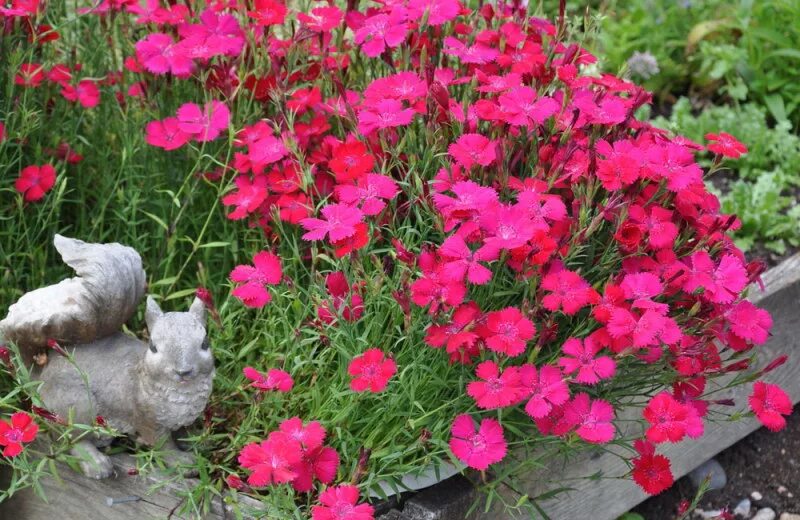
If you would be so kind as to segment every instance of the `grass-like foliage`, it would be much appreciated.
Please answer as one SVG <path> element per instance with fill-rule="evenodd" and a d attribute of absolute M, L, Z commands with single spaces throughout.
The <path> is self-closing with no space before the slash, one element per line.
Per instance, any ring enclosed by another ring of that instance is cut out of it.
<path fill-rule="evenodd" d="M 168 309 L 182 310 L 198 289 L 220 320 L 208 324 L 217 370 L 208 410 L 189 433 L 201 482 L 186 495 L 185 509 L 199 513 L 225 489 L 256 496 L 268 518 L 372 518 L 366 496 L 400 490 L 407 474 L 470 468 L 493 504 L 538 513 L 539 503 L 571 484 L 554 481 L 540 498 L 519 486 L 518 477 L 600 445 L 630 461 L 630 477 L 649 493 L 659 493 L 673 482 L 670 467 L 657 445 L 702 436 L 706 421 L 732 419 L 750 411 L 727 412 L 716 392 L 761 376 L 750 369 L 755 347 L 766 342 L 771 317 L 744 299 L 747 286 L 758 278 L 763 266 L 747 262 L 728 234 L 740 222 L 720 211 L 718 199 L 706 189 L 695 154 L 705 154 L 711 174 L 747 149 L 729 134 L 708 135 L 708 148 L 635 119 L 651 95 L 633 83 L 609 75 L 590 76 L 594 57 L 572 40 L 563 13 L 553 22 L 531 16 L 534 7 L 477 5 L 450 0 L 334 4 L 257 0 L 174 3 L 105 1 L 93 6 L 19 1 L 0 11 L 5 28 L 0 40 L 0 165 L 0 314 L 26 291 L 55 282 L 67 274 L 48 245 L 56 232 L 95 242 L 117 241 L 138 249 L 148 272 L 149 290 Z M 0 380 L 0 414 L 18 413 L 0 428 L 0 445 L 14 446 L 0 462 L 14 466 L 13 492 L 54 470 L 76 435 L 114 431 L 114 424 L 78 425 L 49 413 L 37 395 L 35 379 L 10 344 Z M 766 425 L 780 429 L 789 399 L 777 386 L 760 383 L 749 406 Z M 54 440 L 45 447 L 30 444 L 31 419 Z M 142 473 L 160 464 L 159 450 L 139 452 Z M 129 324 L 132 333 L 145 333 L 141 318 Z"/>

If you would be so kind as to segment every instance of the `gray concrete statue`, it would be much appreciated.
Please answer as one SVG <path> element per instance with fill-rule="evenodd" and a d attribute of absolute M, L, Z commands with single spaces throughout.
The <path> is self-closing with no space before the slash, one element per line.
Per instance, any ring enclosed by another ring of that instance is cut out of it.
<path fill-rule="evenodd" d="M 163 442 L 166 449 L 177 450 L 170 433 L 194 422 L 204 409 L 212 389 L 214 362 L 206 334 L 205 306 L 196 298 L 187 312 L 163 312 L 152 298 L 148 297 L 145 317 L 150 339 L 145 343 L 120 331 L 121 326 L 132 316 L 145 292 L 145 275 L 139 254 L 131 248 L 118 244 L 91 244 L 57 235 L 53 241 L 64 262 L 76 271 L 77 276 L 23 295 L 9 310 L 8 315 L 0 324 L 0 336 L 17 345 L 28 362 L 53 339 L 71 353 L 75 363 L 52 352 L 44 366 L 34 366 L 33 377 L 42 382 L 39 392 L 46 408 L 62 417 L 73 416 L 76 423 L 91 424 L 99 414 L 108 425 L 150 446 Z M 96 479 L 109 477 L 114 472 L 110 459 L 96 448 L 109 444 L 110 438 L 95 437 L 77 442 L 72 450 L 85 474 Z M 175 460 L 187 459 L 186 455 L 175 451 Z"/>

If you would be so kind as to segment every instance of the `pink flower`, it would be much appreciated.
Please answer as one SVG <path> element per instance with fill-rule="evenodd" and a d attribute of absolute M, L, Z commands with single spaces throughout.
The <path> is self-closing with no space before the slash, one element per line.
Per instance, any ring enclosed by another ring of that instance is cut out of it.
<path fill-rule="evenodd" d="M 34 202 L 43 198 L 48 191 L 54 186 L 56 178 L 56 172 L 52 165 L 48 164 L 39 166 L 35 165 L 27 166 L 21 170 L 19 176 L 14 185 L 16 190 L 22 195 L 25 202 Z"/>
<path fill-rule="evenodd" d="M 165 74 L 169 72 L 177 76 L 188 76 L 194 68 L 194 63 L 185 47 L 175 43 L 170 35 L 160 33 L 152 33 L 136 43 L 136 53 L 138 61 L 150 72 L 156 74 Z"/>
<path fill-rule="evenodd" d="M 518 402 L 523 398 L 525 390 L 521 385 L 519 373 L 516 367 L 509 367 L 500 374 L 497 364 L 492 361 L 484 361 L 476 367 L 476 376 L 484 381 L 473 381 L 467 384 L 467 394 L 475 400 L 477 406 L 482 409 L 492 409 L 509 406 Z"/>
<path fill-rule="evenodd" d="M 377 393 L 382 391 L 387 387 L 389 379 L 396 373 L 397 367 L 394 360 L 385 356 L 385 355 L 380 349 L 372 348 L 359 355 L 352 359 L 348 367 L 348 372 L 353 378 L 351 381 L 350 386 L 353 391 L 362 392 L 368 389 L 370 392 Z"/>
<path fill-rule="evenodd" d="M 374 516 L 374 508 L 368 504 L 358 504 L 359 495 L 359 491 L 357 487 L 350 485 L 341 485 L 328 488 L 320 494 L 319 500 L 322 505 L 316 505 L 312 507 L 312 520 L 373 520 Z"/>
<path fill-rule="evenodd" d="M 506 456 L 507 446 L 503 433 L 502 427 L 496 420 L 487 418 L 482 420 L 477 433 L 472 418 L 465 413 L 457 417 L 452 424 L 451 431 L 450 449 L 458 459 L 469 467 L 483 471 L 493 464 L 499 462 Z"/>
<path fill-rule="evenodd" d="M 453 37 L 449 36 L 444 39 L 444 52 L 446 54 L 458 57 L 461 62 L 467 64 L 472 64 L 483 65 L 491 63 L 496 60 L 499 52 L 495 49 L 480 43 L 470 46 L 468 46 L 461 41 Z"/>
<path fill-rule="evenodd" d="M 772 326 L 772 319 L 769 313 L 765 310 L 757 308 L 755 305 L 745 300 L 738 303 L 726 313 L 726 318 L 729 324 L 731 332 L 740 338 L 758 345 L 765 343 L 769 335 L 769 331 Z"/>
<path fill-rule="evenodd" d="M 381 13 L 367 18 L 355 33 L 354 42 L 361 45 L 362 51 L 369 57 L 379 57 L 387 48 L 392 49 L 398 47 L 406 38 L 409 28 L 406 18 L 407 15 L 405 9 L 396 5 L 389 14 Z"/>
<path fill-rule="evenodd" d="M 320 447 L 324 442 L 326 435 L 325 429 L 318 421 L 310 421 L 304 426 L 302 421 L 298 416 L 282 421 L 278 429 L 290 438 L 298 442 L 305 450 L 311 450 Z"/>
<path fill-rule="evenodd" d="M 61 95 L 66 99 L 73 102 L 77 101 L 85 108 L 92 108 L 98 105 L 100 101 L 100 92 L 95 82 L 90 80 L 81 80 L 76 88 L 69 85 L 62 86 Z"/>
<path fill-rule="evenodd" d="M 533 323 L 522 315 L 518 308 L 511 307 L 501 310 L 488 313 L 485 327 L 479 331 L 489 349 L 495 352 L 504 354 L 513 357 L 517 356 L 525 352 L 526 344 L 536 334 L 536 329 Z"/>
<path fill-rule="evenodd" d="M 647 310 L 638 316 L 624 308 L 618 307 L 613 309 L 607 327 L 609 334 L 615 339 L 627 337 L 633 347 L 641 348 L 658 344 L 658 340 L 667 327 L 670 319 L 655 310 Z"/>
<path fill-rule="evenodd" d="M 458 0 L 410 0 L 408 3 L 409 15 L 410 19 L 422 21 L 426 19 L 427 25 L 434 26 L 440 26 L 456 18 L 461 11 L 462 7 Z"/>
<path fill-rule="evenodd" d="M 611 422 L 614 418 L 614 410 L 611 404 L 601 399 L 591 399 L 586 393 L 580 393 L 571 401 L 565 405 L 563 419 L 565 423 L 577 428 L 576 432 L 579 437 L 589 443 L 607 443 L 614 439 L 615 429 Z"/>
<path fill-rule="evenodd" d="M 224 206 L 236 206 L 235 210 L 228 214 L 228 218 L 232 220 L 237 220 L 242 219 L 255 212 L 259 209 L 266 199 L 268 195 L 267 184 L 267 179 L 262 175 L 255 176 L 251 182 L 249 175 L 239 175 L 233 180 L 238 190 L 225 195 L 222 199 Z"/>
<path fill-rule="evenodd" d="M 395 181 L 388 176 L 371 173 L 357 179 L 355 185 L 338 185 L 336 188 L 336 193 L 340 202 L 353 206 L 360 205 L 364 215 L 371 216 L 378 215 L 386 206 L 386 200 L 391 200 L 399 193 L 399 189 Z"/>
<path fill-rule="evenodd" d="M 449 154 L 465 168 L 469 170 L 475 163 L 484 166 L 488 166 L 495 162 L 497 142 L 489 139 L 479 134 L 463 134 L 457 141 L 449 146 L 448 150 Z"/>
<path fill-rule="evenodd" d="M 730 134 L 721 131 L 719 134 L 710 133 L 705 135 L 705 139 L 709 141 L 714 141 L 713 144 L 708 145 L 708 150 L 722 156 L 736 159 L 742 155 L 747 153 L 747 147 Z"/>
<path fill-rule="evenodd" d="M 253 381 L 250 386 L 263 390 L 276 390 L 283 393 L 291 391 L 294 383 L 292 377 L 285 371 L 277 369 L 269 369 L 266 375 L 251 367 L 244 367 L 243 373 L 247 379 Z"/>
<path fill-rule="evenodd" d="M 287 12 L 287 8 L 283 3 L 277 0 L 254 0 L 254 11 L 248 11 L 248 15 L 256 21 L 256 25 L 260 26 L 283 25 Z"/>
<path fill-rule="evenodd" d="M 560 109 L 559 103 L 553 99 L 548 97 L 537 98 L 536 90 L 524 86 L 514 88 L 502 94 L 498 100 L 499 106 L 502 113 L 501 117 L 504 121 L 513 126 L 523 126 L 532 127 L 541 124 Z"/>
<path fill-rule="evenodd" d="M 351 287 L 346 278 L 343 272 L 338 271 L 330 273 L 326 276 L 326 287 L 328 292 L 331 297 L 331 301 L 326 301 L 321 304 L 317 312 L 319 318 L 325 323 L 330 324 L 335 321 L 339 312 L 344 320 L 354 322 L 358 320 L 362 316 L 364 308 L 362 295 L 357 291 L 355 286 Z"/>
<path fill-rule="evenodd" d="M 438 252 L 444 260 L 442 268 L 445 276 L 454 281 L 461 282 L 464 280 L 465 276 L 469 282 L 477 285 L 482 285 L 487 283 L 491 280 L 492 274 L 491 270 L 484 266 L 478 261 L 483 259 L 482 255 L 472 252 L 462 237 L 457 234 L 454 234 L 447 238 L 440 246 Z"/>
<path fill-rule="evenodd" d="M 409 108 L 403 108 L 402 102 L 395 99 L 384 99 L 365 107 L 358 113 L 358 129 L 363 134 L 369 134 L 376 130 L 405 126 L 412 122 L 415 113 L 413 109 Z"/>
<path fill-rule="evenodd" d="M 308 231 L 301 237 L 305 240 L 322 240 L 327 235 L 332 243 L 350 237 L 356 233 L 356 225 L 362 221 L 363 215 L 362 211 L 355 207 L 344 204 L 328 204 L 322 208 L 321 213 L 324 219 L 312 218 L 306 218 L 300 221 L 300 224 Z"/>
<path fill-rule="evenodd" d="M 282 140 L 271 135 L 267 135 L 256 140 L 248 145 L 248 152 L 247 157 L 254 172 L 258 172 L 262 171 L 264 167 L 279 161 L 288 155 L 289 152 Z"/>
<path fill-rule="evenodd" d="M 339 25 L 343 18 L 343 12 L 338 7 L 332 6 L 318 7 L 311 10 L 310 14 L 300 12 L 297 15 L 298 20 L 302 22 L 309 29 L 315 32 L 328 33 Z"/>
<path fill-rule="evenodd" d="M 786 426 L 786 422 L 783 416 L 792 414 L 792 402 L 789 396 L 777 385 L 765 383 L 761 381 L 757 381 L 754 385 L 752 393 L 749 398 L 749 404 L 751 409 L 762 424 L 772 431 L 777 431 L 781 430 Z"/>
<path fill-rule="evenodd" d="M 274 484 L 287 483 L 296 478 L 298 474 L 292 469 L 300 462 L 302 453 L 300 444 L 281 431 L 269 433 L 268 439 L 259 443 L 252 443 L 245 446 L 238 456 L 238 461 L 242 467 L 249 469 L 252 473 L 248 476 L 247 481 L 250 485 L 258 487 Z"/>
<path fill-rule="evenodd" d="M 551 292 L 542 299 L 543 307 L 554 312 L 560 309 L 567 315 L 573 315 L 586 305 L 598 303 L 600 298 L 598 293 L 578 274 L 569 270 L 564 269 L 549 273 L 542 281 L 542 288 Z"/>
<path fill-rule="evenodd" d="M 525 407 L 526 413 L 534 418 L 541 418 L 547 416 L 555 406 L 563 405 L 569 398 L 569 390 L 567 384 L 564 380 L 560 369 L 552 365 L 543 365 L 538 371 L 534 365 L 527 364 L 520 367 L 520 373 L 522 384 L 527 387 L 531 396 Z"/>
<path fill-rule="evenodd" d="M 180 43 L 191 58 L 208 59 L 218 55 L 237 56 L 241 53 L 245 43 L 245 35 L 235 17 L 229 14 L 220 14 L 211 9 L 207 9 L 200 14 L 200 24 L 185 23 L 178 26 L 179 35 L 184 39 Z"/>
<path fill-rule="evenodd" d="M 574 382 L 592 385 L 597 383 L 602 379 L 607 379 L 613 377 L 616 367 L 614 360 L 607 356 L 596 357 L 598 353 L 603 347 L 600 343 L 590 336 L 583 340 L 572 338 L 567 339 L 561 349 L 567 355 L 559 358 L 558 363 L 567 375 L 577 371 Z"/>
<path fill-rule="evenodd" d="M 4 447 L 2 454 L 9 459 L 17 456 L 23 451 L 23 443 L 28 443 L 34 440 L 38 432 L 38 426 L 29 414 L 22 412 L 15 412 L 11 417 L 9 422 L 0 420 L 0 446 Z"/>
<path fill-rule="evenodd" d="M 498 199 L 497 191 L 489 187 L 483 187 L 472 181 L 459 181 L 452 185 L 450 189 L 457 197 L 451 197 L 437 192 L 433 197 L 434 203 L 438 211 L 442 213 L 445 218 L 445 231 L 450 231 L 460 222 L 474 217 L 494 206 Z M 500 226 L 494 219 L 495 225 Z"/>
<path fill-rule="evenodd" d="M 229 110 L 225 104 L 219 101 L 214 100 L 205 104 L 202 109 L 197 105 L 193 103 L 185 103 L 177 110 L 178 126 L 180 130 L 193 136 L 197 141 L 202 142 L 212 141 L 218 137 L 222 131 L 227 129 L 230 121 L 230 114 Z"/>
<path fill-rule="evenodd" d="M 661 392 L 652 398 L 643 412 L 643 416 L 651 424 L 646 433 L 647 440 L 656 444 L 666 442 L 679 442 L 687 435 L 693 438 L 701 436 L 703 432 L 703 423 L 694 407 L 679 402 L 668 392 Z"/>
<path fill-rule="evenodd" d="M 163 120 L 152 121 L 147 124 L 145 130 L 145 141 L 152 146 L 159 147 L 168 151 L 177 149 L 190 141 L 191 135 L 185 132 L 180 129 L 178 119 L 173 117 L 169 117 Z"/>
<path fill-rule="evenodd" d="M 239 285 L 232 291 L 233 295 L 241 300 L 248 307 L 260 308 L 271 301 L 271 296 L 265 286 L 279 284 L 282 278 L 282 271 L 280 258 L 268 251 L 261 251 L 253 257 L 254 266 L 239 265 L 234 268 L 230 275 L 231 280 Z"/>
<path fill-rule="evenodd" d="M 487 235 L 484 240 L 484 244 L 478 251 L 482 258 L 489 260 L 496 260 L 502 250 L 512 250 L 526 245 L 528 241 L 532 239 L 538 227 L 531 218 L 525 208 L 518 206 L 511 206 L 498 204 L 487 208 L 480 214 L 479 219 L 480 226 L 486 231 Z"/>

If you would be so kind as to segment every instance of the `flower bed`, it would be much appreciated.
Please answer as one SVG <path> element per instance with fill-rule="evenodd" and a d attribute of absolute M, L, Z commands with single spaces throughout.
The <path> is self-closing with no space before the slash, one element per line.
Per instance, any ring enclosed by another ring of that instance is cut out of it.
<path fill-rule="evenodd" d="M 19 110 L 4 112 L 3 154 L 20 167 L 17 181 L 3 190 L 15 228 L 6 232 L 4 249 L 33 252 L 55 228 L 126 242 L 142 251 L 151 276 L 150 290 L 168 301 L 201 295 L 219 324 L 211 331 L 218 368 L 214 394 L 202 424 L 191 434 L 203 476 L 190 504 L 201 509 L 225 486 L 258 498 L 273 517 L 336 518 L 336 511 L 351 511 L 349 518 L 371 518 L 366 492 L 400 491 L 403 477 L 450 462 L 477 470 L 490 499 L 508 510 L 538 510 L 537 497 L 500 493 L 532 469 L 601 444 L 624 450 L 630 478 L 650 494 L 669 487 L 674 477 L 661 445 L 702 437 L 708 421 L 751 414 L 778 430 L 792 403 L 777 385 L 758 383 L 748 404 L 717 398 L 715 384 L 724 379 L 723 388 L 758 378 L 786 361 L 779 357 L 765 369 L 751 370 L 752 356 L 767 339 L 772 319 L 743 297 L 764 267 L 746 260 L 727 234 L 739 225 L 707 190 L 694 155 L 707 147 L 652 127 L 633 116 L 651 97 L 634 84 L 612 76 L 583 75 L 595 58 L 569 39 L 563 16 L 554 24 L 513 5 L 472 10 L 454 0 L 417 1 L 369 6 L 316 4 L 292 11 L 275 0 L 254 3 L 212 2 L 205 6 L 110 3 L 72 13 L 21 2 L 3 10 L 13 96 Z M 78 427 L 43 410 L 12 348 L 7 350 L 5 406 L 55 432 Z M 3 459 L 33 483 L 47 472 L 38 450 L 24 449 Z M 739 157 L 746 147 L 725 133 L 707 136 L 712 174 L 726 157 Z M 77 47 L 90 63 L 63 51 L 85 29 L 106 39 L 106 48 Z M 34 115 L 62 116 L 80 131 L 55 137 Z M 637 405 L 645 407 L 634 428 L 619 429 L 614 417 Z M 31 270 L 12 280 L 32 285 L 48 277 Z M 26 433 L 0 436 L 16 452 Z M 68 436 L 61 436 L 50 455 L 61 458 Z M 72 146 L 95 137 L 82 158 Z M 76 138 L 48 152 L 46 141 Z M 105 179 L 109 163 L 120 169 Z M 93 199 L 98 190 L 111 199 Z"/>

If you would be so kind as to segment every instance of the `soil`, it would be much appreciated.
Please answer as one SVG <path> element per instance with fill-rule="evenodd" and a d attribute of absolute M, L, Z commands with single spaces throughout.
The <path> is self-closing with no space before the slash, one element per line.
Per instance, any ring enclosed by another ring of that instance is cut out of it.
<path fill-rule="evenodd" d="M 791 416 L 787 418 L 787 427 L 777 434 L 761 428 L 735 445 L 722 452 L 715 457 L 727 474 L 727 484 L 722 489 L 708 492 L 700 501 L 698 507 L 704 511 L 719 510 L 726 507 L 732 511 L 744 498 L 749 498 L 752 504 L 750 514 L 754 515 L 758 509 L 768 507 L 777 513 L 777 518 L 783 513 L 800 514 L 800 405 L 798 405 Z M 678 504 L 684 500 L 693 501 L 696 491 L 689 479 L 685 477 L 676 482 L 669 490 L 646 501 L 633 510 L 648 520 L 673 520 L 678 518 L 677 512 Z M 756 501 L 750 496 L 754 491 L 762 494 L 761 500 Z M 688 518 L 700 518 L 695 515 Z"/>

